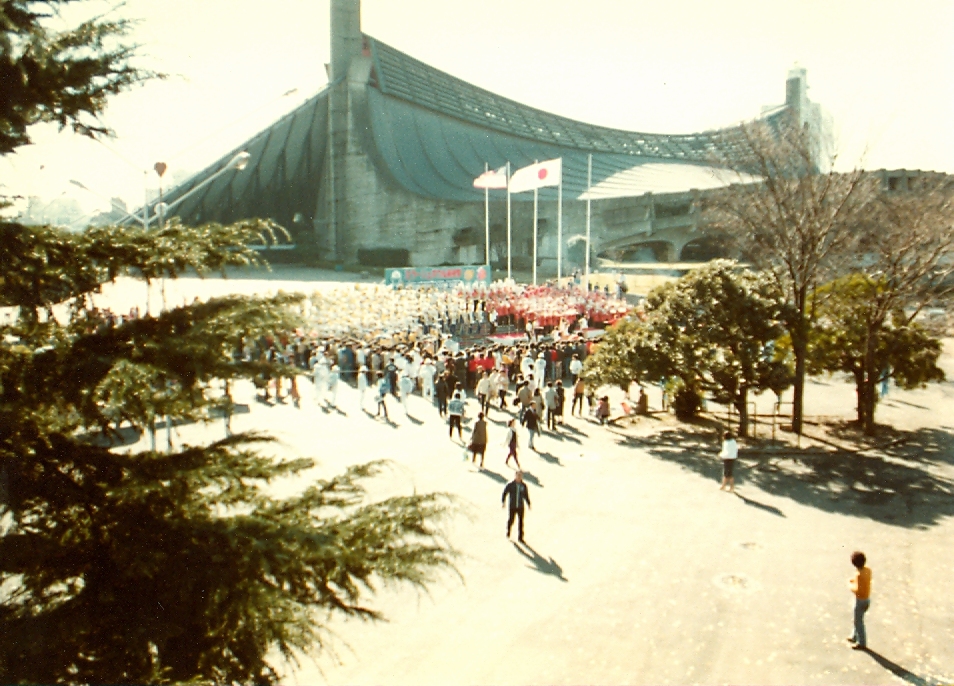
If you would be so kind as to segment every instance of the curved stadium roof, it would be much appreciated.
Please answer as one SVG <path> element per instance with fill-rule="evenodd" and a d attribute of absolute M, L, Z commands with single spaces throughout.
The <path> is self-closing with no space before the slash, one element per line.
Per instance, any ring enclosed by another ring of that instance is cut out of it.
<path fill-rule="evenodd" d="M 563 190 L 565 199 L 579 199 L 587 190 L 587 158 L 592 153 L 592 198 L 637 196 L 648 192 L 665 193 L 725 185 L 710 163 L 717 143 L 724 146 L 738 136 L 738 127 L 685 135 L 654 134 L 625 131 L 584 123 L 532 108 L 475 86 L 428 65 L 365 34 L 365 46 L 372 63 L 368 91 L 369 149 L 380 170 L 409 192 L 439 200 L 482 201 L 484 191 L 473 188 L 472 181 L 487 165 L 496 169 L 509 161 L 513 170 L 542 159 L 563 157 Z M 327 88 L 166 195 L 174 213 L 192 221 L 211 220 L 230 221 L 247 216 L 267 216 L 289 227 L 296 218 L 313 220 L 327 147 Z M 251 153 L 248 168 L 242 173 L 225 173 L 210 183 L 206 182 L 242 149 Z M 555 187 L 540 190 L 543 199 L 556 198 Z M 785 115 L 784 108 L 766 117 L 771 120 Z M 515 200 L 531 199 L 531 194 L 517 194 Z M 491 191 L 498 198 L 504 191 Z"/>

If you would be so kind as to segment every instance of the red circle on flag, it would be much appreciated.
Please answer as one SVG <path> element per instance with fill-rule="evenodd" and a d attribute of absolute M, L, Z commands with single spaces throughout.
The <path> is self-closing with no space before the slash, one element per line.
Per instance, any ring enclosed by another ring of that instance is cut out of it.
<path fill-rule="evenodd" d="M 538 178 L 541 180 L 545 179 L 547 175 L 547 169 L 545 168 L 541 168 L 538 172 Z"/>

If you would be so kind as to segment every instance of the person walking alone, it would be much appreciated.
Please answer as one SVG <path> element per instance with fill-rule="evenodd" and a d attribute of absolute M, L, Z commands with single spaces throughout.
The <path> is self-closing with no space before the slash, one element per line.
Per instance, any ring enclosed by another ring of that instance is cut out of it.
<path fill-rule="evenodd" d="M 508 432 L 505 440 L 505 444 L 508 448 L 508 454 L 505 462 L 505 466 L 509 465 L 509 459 L 514 459 L 517 469 L 520 470 L 520 465 L 517 456 L 517 448 L 518 442 L 516 426 L 516 419 L 511 418 L 508 423 Z"/>
<path fill-rule="evenodd" d="M 851 563 L 856 568 L 856 572 L 849 581 L 849 588 L 855 596 L 854 617 L 854 633 L 848 640 L 851 644 L 852 649 L 863 650 L 867 649 L 866 633 L 864 621 L 864 616 L 870 607 L 870 597 L 872 573 L 870 568 L 866 566 L 866 557 L 864 552 L 856 551 L 851 554 Z"/>
<path fill-rule="evenodd" d="M 557 404 L 557 399 L 556 390 L 552 382 L 547 382 L 546 387 L 542 393 L 546 416 L 546 421 L 547 429 L 551 431 L 556 430 Z"/>
<path fill-rule="evenodd" d="M 453 431 L 456 426 L 459 438 L 462 443 L 462 420 L 464 412 L 464 402 L 461 398 L 461 394 L 458 390 L 454 395 L 453 399 L 448 403 L 449 423 L 449 437 L 453 438 Z"/>
<path fill-rule="evenodd" d="M 435 389 L 437 403 L 439 412 L 439 416 L 444 417 L 447 413 L 449 389 L 446 376 L 442 373 L 438 379 Z"/>
<path fill-rule="evenodd" d="M 720 490 L 728 490 L 728 492 L 734 492 L 735 485 L 734 472 L 734 464 L 738 455 L 738 445 L 734 435 L 731 431 L 726 431 L 723 435 L 723 440 L 721 449 L 719 456 L 723 462 L 723 478 L 720 486 Z"/>
<path fill-rule="evenodd" d="M 329 371 L 327 385 L 330 402 L 330 406 L 335 408 L 337 407 L 336 402 L 338 388 L 338 384 L 340 379 L 340 370 L 338 365 L 333 365 Z"/>
<path fill-rule="evenodd" d="M 365 405 L 365 398 L 368 388 L 368 370 L 366 365 L 362 364 L 359 369 L 356 380 L 359 399 L 359 408 L 363 410 Z"/>
<path fill-rule="evenodd" d="M 579 404 L 579 415 L 582 416 L 583 412 L 583 404 L 586 390 L 584 381 L 582 377 L 578 375 L 573 387 L 573 395 L 571 409 L 571 416 L 577 414 L 577 407 Z"/>
<path fill-rule="evenodd" d="M 470 444 L 468 448 L 472 453 L 472 462 L 476 463 L 478 454 L 480 457 L 479 469 L 483 470 L 487 439 L 487 423 L 484 417 L 484 413 L 480 412 L 473 427 Z"/>
<path fill-rule="evenodd" d="M 509 496 L 509 515 L 507 525 L 507 538 L 510 538 L 514 519 L 518 519 L 518 541 L 524 544 L 524 502 L 527 508 L 531 507 L 527 486 L 523 481 L 523 473 L 519 469 L 515 474 L 515 479 L 505 486 L 502 496 L 502 508 L 506 505 Z"/>
<path fill-rule="evenodd" d="M 415 383 L 414 380 L 406 370 L 399 374 L 399 384 L 401 396 L 401 402 L 406 416 L 408 413 L 408 400 L 413 392 Z"/>
<path fill-rule="evenodd" d="M 527 428 L 529 437 L 528 440 L 528 448 L 532 450 L 536 450 L 534 444 L 534 438 L 539 429 L 539 417 L 533 405 L 530 405 L 524 413 L 522 423 Z"/>
<path fill-rule="evenodd" d="M 387 377 L 382 373 L 378 373 L 377 390 L 376 397 L 377 409 L 375 417 L 379 416 L 383 413 L 385 419 L 389 420 L 386 404 L 386 397 L 388 393 L 388 386 Z"/>

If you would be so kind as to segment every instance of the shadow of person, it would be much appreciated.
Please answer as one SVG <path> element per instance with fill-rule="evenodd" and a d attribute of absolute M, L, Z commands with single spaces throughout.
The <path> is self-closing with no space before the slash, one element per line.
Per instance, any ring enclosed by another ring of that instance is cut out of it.
<path fill-rule="evenodd" d="M 538 456 L 548 463 L 558 466 L 564 466 L 558 457 L 553 455 L 548 452 L 538 452 Z"/>
<path fill-rule="evenodd" d="M 543 488 L 542 482 L 534 475 L 530 472 L 525 470 L 522 472 L 524 480 L 529 483 L 539 488 Z"/>
<path fill-rule="evenodd" d="M 779 508 L 759 502 L 742 495 L 736 491 L 733 493 L 746 504 L 781 517 L 787 517 Z"/>
<path fill-rule="evenodd" d="M 348 416 L 346 412 L 337 406 L 335 405 L 331 405 L 329 411 L 333 411 L 339 415 L 344 417 Z"/>
<path fill-rule="evenodd" d="M 421 420 L 411 415 L 407 414 L 406 416 L 407 420 L 413 424 L 417 425 L 419 426 L 424 424 L 423 420 Z"/>
<path fill-rule="evenodd" d="M 574 436 L 562 433 L 558 430 L 548 430 L 548 436 L 554 440 L 563 441 L 567 441 L 579 444 L 583 443 L 580 439 Z"/>
<path fill-rule="evenodd" d="M 933 686 L 934 681 L 919 676 L 867 647 L 860 650 L 868 655 L 882 667 L 904 681 L 917 686 Z"/>
<path fill-rule="evenodd" d="M 508 479 L 502 475 L 492 470 L 486 469 L 488 468 L 483 468 L 478 472 L 490 478 L 499 483 L 505 484 L 508 483 Z"/>
<path fill-rule="evenodd" d="M 562 568 L 552 557 L 544 558 L 525 542 L 521 544 L 513 543 L 514 548 L 532 564 L 527 566 L 543 574 L 554 576 L 564 582 L 568 582 L 568 579 L 564 576 Z"/>

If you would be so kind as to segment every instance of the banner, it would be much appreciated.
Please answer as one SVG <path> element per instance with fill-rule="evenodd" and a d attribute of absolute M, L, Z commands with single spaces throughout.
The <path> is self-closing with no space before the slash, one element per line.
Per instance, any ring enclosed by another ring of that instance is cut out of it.
<path fill-rule="evenodd" d="M 476 266 L 450 266 L 411 268 L 390 268 L 385 270 L 385 283 L 392 286 L 415 285 L 441 285 L 450 286 L 462 282 L 465 286 L 482 285 L 490 286 L 491 282 L 491 269 L 489 265 L 478 265 Z"/>

